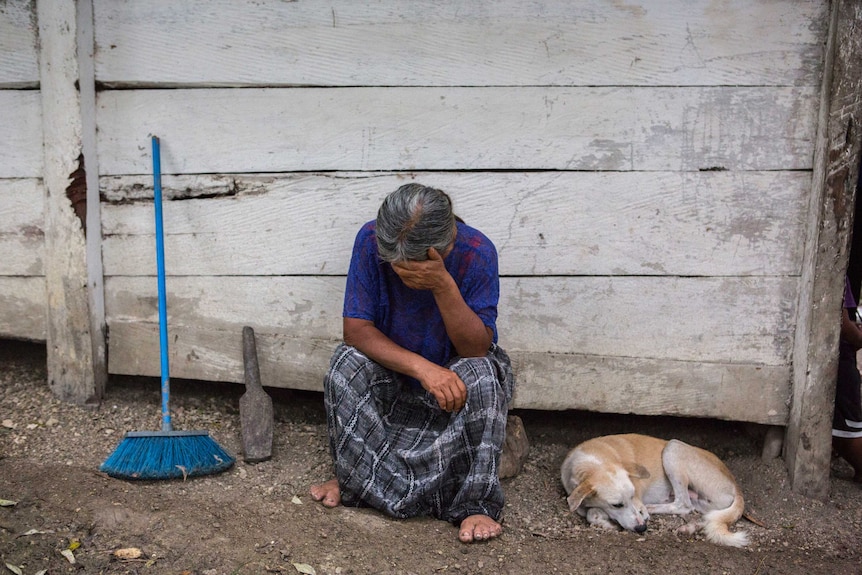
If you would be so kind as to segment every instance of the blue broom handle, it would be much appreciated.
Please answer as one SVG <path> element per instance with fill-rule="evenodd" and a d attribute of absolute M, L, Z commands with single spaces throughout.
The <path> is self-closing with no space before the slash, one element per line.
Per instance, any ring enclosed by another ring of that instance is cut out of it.
<path fill-rule="evenodd" d="M 169 370 L 167 320 L 164 252 L 162 203 L 160 153 L 159 140 L 157 136 L 152 136 L 152 146 L 154 181 L 155 224 L 158 291 L 158 302 L 160 337 L 161 381 L 162 411 L 162 431 L 167 432 L 172 431 L 172 427 L 169 406 Z"/>

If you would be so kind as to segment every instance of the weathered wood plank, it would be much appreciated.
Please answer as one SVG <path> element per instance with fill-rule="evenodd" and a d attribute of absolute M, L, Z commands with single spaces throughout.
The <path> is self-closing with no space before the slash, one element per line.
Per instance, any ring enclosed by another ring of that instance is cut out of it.
<path fill-rule="evenodd" d="M 54 394 L 62 400 L 78 404 L 96 403 L 103 393 L 93 346 L 103 335 L 91 322 L 84 228 L 70 201 L 69 190 L 80 165 L 82 120 L 79 96 L 80 80 L 77 58 L 78 49 L 77 2 L 72 0 L 37 3 L 40 46 L 40 87 L 43 123 L 41 131 L 31 126 L 31 130 L 44 138 L 37 149 L 44 150 L 45 222 L 45 247 L 44 251 L 47 322 L 47 361 L 49 386 Z"/>
<path fill-rule="evenodd" d="M 146 143 L 152 133 L 162 137 L 164 174 L 346 170 L 450 170 L 515 169 L 651 171 L 693 171 L 716 168 L 732 170 L 810 170 L 816 114 L 816 90 L 807 87 L 639 88 L 392 88 L 294 89 L 129 90 L 101 92 L 98 99 L 98 148 L 102 175 L 151 174 L 152 167 Z"/>
<path fill-rule="evenodd" d="M 220 329 L 179 326 L 169 326 L 169 366 L 171 377 L 217 381 L 241 382 L 243 374 L 241 324 Z M 299 337 L 280 332 L 262 331 L 266 328 L 254 326 L 254 322 L 246 322 L 254 327 L 262 382 L 265 386 L 322 391 L 322 378 L 337 341 L 303 335 Z M 109 373 L 156 376 L 160 374 L 159 323 L 139 322 L 109 318 Z"/>
<path fill-rule="evenodd" d="M 168 325 L 175 326 L 198 324 L 214 331 L 227 331 L 237 328 L 240 335 L 244 324 L 267 331 L 312 339 L 332 339 L 341 337 L 341 314 L 345 282 L 343 277 L 308 276 L 304 277 L 170 277 L 166 277 Z M 119 278 L 106 277 L 106 312 L 110 323 L 120 320 L 148 321 L 158 324 L 158 306 L 155 273 L 153 277 Z"/>
<path fill-rule="evenodd" d="M 34 0 L 8 0 L 0 5 L 0 88 L 13 88 L 34 87 L 38 86 L 39 78 L 38 60 L 36 47 L 37 43 L 37 29 L 35 15 Z"/>
<path fill-rule="evenodd" d="M 47 299 L 44 278 L 38 277 L 0 277 L 0 338 L 8 338 L 41 341 L 46 341 L 46 303 Z"/>
<path fill-rule="evenodd" d="M 414 180 L 449 191 L 459 215 L 488 235 L 498 248 L 502 275 L 795 275 L 800 272 L 802 229 L 810 180 L 807 172 L 585 173 L 472 173 L 412 174 Z M 188 198 L 205 193 L 207 200 L 165 201 L 166 269 L 172 275 L 345 275 L 354 236 L 362 222 L 373 219 L 382 197 L 410 179 L 403 176 L 340 173 L 333 175 L 250 176 L 246 175 L 163 177 L 164 198 Z M 113 204 L 103 205 L 103 259 L 107 275 L 150 275 L 155 268 L 151 176 L 102 178 L 103 193 Z"/>
<path fill-rule="evenodd" d="M 807 220 L 803 271 L 800 281 L 798 329 L 793 357 L 793 383 L 792 406 L 787 429 L 785 455 L 795 491 L 814 497 L 826 498 L 829 492 L 831 449 L 831 432 L 838 358 L 841 304 L 851 236 L 854 226 L 854 213 L 860 157 L 859 127 L 862 122 L 862 39 L 859 33 L 862 22 L 862 4 L 854 1 L 841 0 L 831 3 L 830 31 L 823 76 L 823 96 L 820 106 L 819 130 L 814 153 L 814 175 Z"/>
<path fill-rule="evenodd" d="M 789 366 L 681 362 L 663 359 L 646 359 L 511 351 L 517 379 L 514 407 L 551 410 L 572 409 L 654 415 L 688 415 L 783 425 L 787 415 L 786 399 L 789 393 Z M 169 362 L 172 377 L 234 382 L 242 382 L 241 324 L 231 329 L 212 329 L 204 326 L 184 325 L 170 329 Z M 321 391 L 323 378 L 337 340 L 303 336 L 297 337 L 260 328 L 255 329 L 262 384 L 269 386 Z M 110 373 L 158 376 L 160 372 L 158 324 L 115 320 L 110 323 Z"/>
<path fill-rule="evenodd" d="M 94 387 L 100 397 L 107 385 L 107 327 L 104 308 L 104 273 L 102 261 L 102 237 L 100 179 L 100 171 L 96 140 L 97 125 L 96 112 L 96 86 L 94 64 L 95 39 L 93 5 L 93 0 L 76 0 L 77 48 L 77 62 L 79 74 L 79 85 L 81 129 L 81 151 L 85 172 L 86 198 L 84 211 L 88 298 L 93 360 Z"/>
<path fill-rule="evenodd" d="M 528 278 L 502 278 L 498 326 L 501 344 L 508 349 L 544 353 L 579 353 L 593 355 L 772 365 L 787 365 L 794 327 L 797 278 L 536 277 Z M 299 277 L 256 277 L 167 277 L 168 323 L 175 327 L 192 326 L 211 331 L 240 330 L 244 325 L 293 337 L 329 340 L 340 338 L 344 277 L 305 276 Z M 158 323 L 155 278 L 121 277 L 106 280 L 106 307 L 109 323 L 122 319 Z"/>
<path fill-rule="evenodd" d="M 44 218 L 44 191 L 40 179 L 22 179 L 20 180 L 0 180 L 0 255 L 0 276 L 44 276 L 43 260 L 44 240 L 43 222 Z"/>
<path fill-rule="evenodd" d="M 0 105 L 3 136 L 0 141 L 0 178 L 23 178 L 42 177 L 43 160 L 41 94 L 35 90 L 0 90 Z"/>
<path fill-rule="evenodd" d="M 786 424 L 790 391 L 790 367 L 706 362 L 682 362 L 673 360 L 615 357 L 574 354 L 545 354 L 534 352 L 515 352 L 513 359 L 517 378 L 514 404 L 518 407 L 553 410 L 572 409 L 616 413 L 635 413 L 643 415 L 673 415 L 705 417 L 779 425 Z"/>
<path fill-rule="evenodd" d="M 515 350 L 649 358 L 664 358 L 674 360 L 787 365 L 792 342 L 796 308 L 797 278 L 768 277 L 758 278 L 590 277 L 537 277 L 533 278 L 502 278 L 499 327 L 505 345 Z"/>
<path fill-rule="evenodd" d="M 414 85 L 418 86 L 519 85 L 816 85 L 822 55 L 826 3 L 814 0 L 769 2 L 729 1 L 718 8 L 707 0 L 678 0 L 622 5 L 598 0 L 573 2 L 504 0 L 491 3 L 435 0 L 375 3 L 340 0 L 324 3 L 269 0 L 245 4 L 224 0 L 123 2 L 104 0 L 96 2 L 97 74 L 99 81 L 122 84 L 230 85 Z"/>

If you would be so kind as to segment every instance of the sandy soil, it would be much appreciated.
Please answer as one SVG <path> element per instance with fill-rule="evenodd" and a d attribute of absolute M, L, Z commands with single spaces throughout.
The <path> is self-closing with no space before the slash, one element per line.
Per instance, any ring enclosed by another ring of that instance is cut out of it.
<path fill-rule="evenodd" d="M 829 500 L 813 501 L 792 493 L 782 460 L 761 461 L 762 427 L 710 420 L 635 417 L 572 412 L 520 412 L 532 447 L 522 473 L 503 482 L 507 499 L 503 536 L 477 545 L 460 544 L 454 526 L 429 518 L 395 521 L 370 510 L 322 507 L 308 497 L 309 484 L 329 478 L 330 467 L 321 394 L 270 389 L 275 405 L 274 458 L 253 466 L 240 461 L 225 473 L 179 481 L 133 482 L 110 478 L 97 471 L 128 431 L 159 429 L 159 382 L 151 378 L 111 378 L 105 401 L 98 410 L 60 404 L 47 389 L 44 346 L 0 340 L 0 499 L 15 503 L 0 506 L 0 564 L 0 572 L 40 573 L 221 574 L 284 573 L 345 574 L 522 573 L 650 573 L 841 574 L 862 573 L 862 487 L 849 481 L 850 467 L 835 459 Z M 676 534 L 682 518 L 655 517 L 645 535 L 591 528 L 567 510 L 558 469 L 568 449 L 595 435 L 639 431 L 665 438 L 676 437 L 713 451 L 725 461 L 743 488 L 749 510 L 765 524 L 763 528 L 742 519 L 735 528 L 748 530 L 752 544 L 741 550 L 718 547 L 697 537 Z M 175 429 L 203 429 L 231 453 L 242 454 L 238 402 L 243 386 L 173 380 L 171 395 Z M 139 557 L 119 557 L 137 549 Z"/>

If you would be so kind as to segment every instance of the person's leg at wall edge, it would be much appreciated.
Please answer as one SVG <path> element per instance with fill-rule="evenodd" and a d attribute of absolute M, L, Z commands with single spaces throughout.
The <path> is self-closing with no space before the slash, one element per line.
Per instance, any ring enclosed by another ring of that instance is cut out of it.
<path fill-rule="evenodd" d="M 443 511 L 442 517 L 459 527 L 459 540 L 466 543 L 486 540 L 499 536 L 502 532 L 501 522 L 504 498 L 498 475 L 500 456 L 505 438 L 508 405 L 512 397 L 513 381 L 508 356 L 499 348 L 495 346 L 486 358 L 457 360 L 451 367 L 468 386 L 468 404 L 462 411 L 459 424 L 465 431 L 464 436 L 469 438 L 466 456 L 458 459 L 467 469 L 459 471 L 465 475 L 448 508 Z"/>

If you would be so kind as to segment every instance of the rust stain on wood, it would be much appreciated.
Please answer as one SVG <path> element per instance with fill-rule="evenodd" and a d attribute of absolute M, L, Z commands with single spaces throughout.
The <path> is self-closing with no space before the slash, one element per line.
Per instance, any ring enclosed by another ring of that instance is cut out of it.
<path fill-rule="evenodd" d="M 77 162 L 78 166 L 70 175 L 70 183 L 66 189 L 66 194 L 71 203 L 73 209 L 81 224 L 83 230 L 86 236 L 86 217 L 87 205 L 86 207 L 87 194 L 86 175 L 83 154 L 79 154 Z"/>
<path fill-rule="evenodd" d="M 848 166 L 844 165 L 835 172 L 829 175 L 826 181 L 826 186 L 832 199 L 833 207 L 833 213 L 835 220 L 839 222 L 844 221 L 847 211 L 848 205 L 848 199 L 846 191 L 847 187 L 846 185 L 849 172 Z"/>

